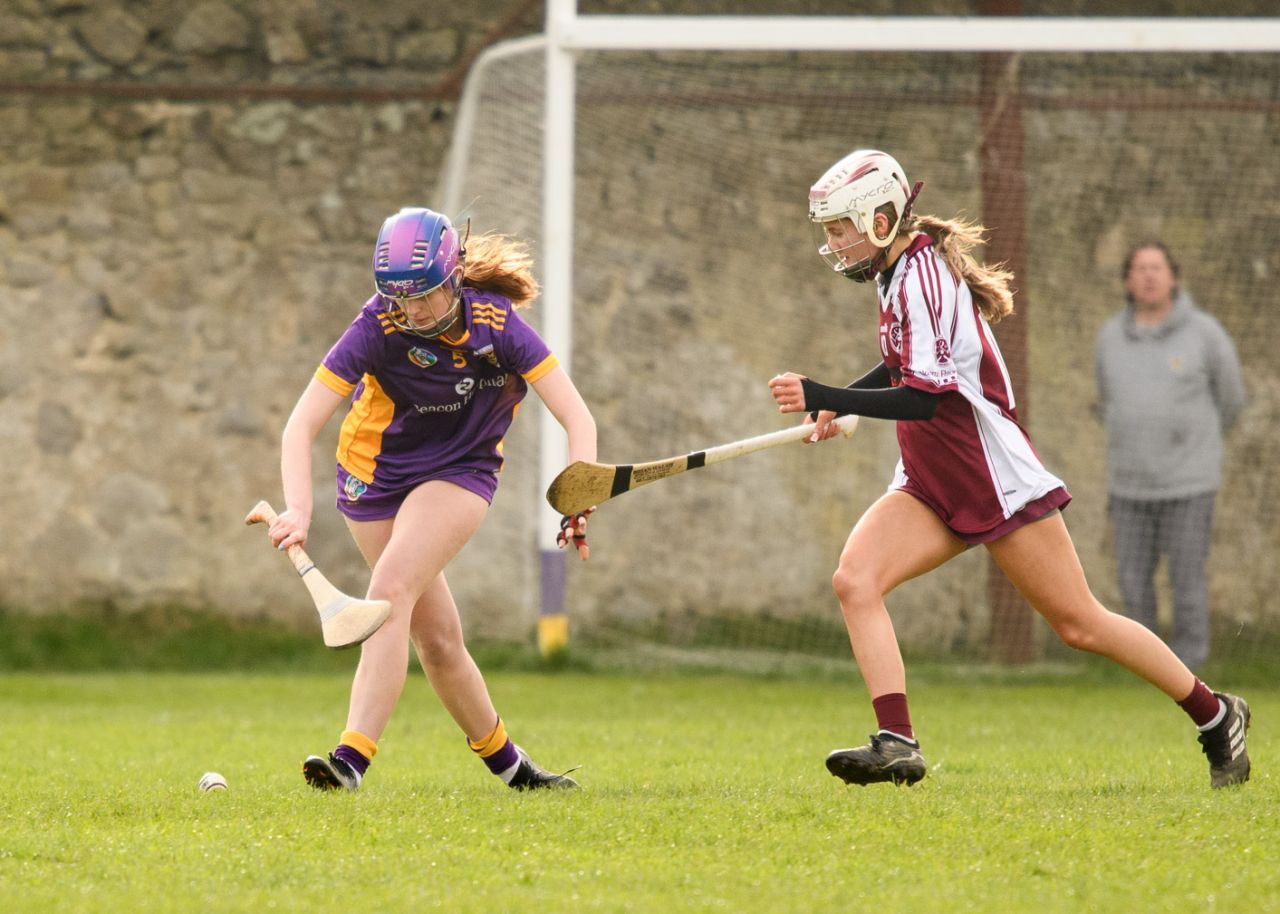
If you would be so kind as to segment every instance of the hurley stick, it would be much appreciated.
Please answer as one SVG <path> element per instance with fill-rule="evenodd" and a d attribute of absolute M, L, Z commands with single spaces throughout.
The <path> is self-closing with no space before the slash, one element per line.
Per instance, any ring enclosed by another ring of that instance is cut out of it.
<path fill-rule="evenodd" d="M 358 599 L 345 594 L 332 585 L 319 571 L 301 546 L 295 544 L 287 547 L 286 552 L 311 595 L 320 617 L 324 643 L 331 648 L 338 649 L 358 645 L 372 635 L 390 615 L 391 606 L 388 601 Z M 276 513 L 266 501 L 259 501 L 246 517 L 245 524 L 263 523 L 268 525 L 277 517 Z"/>
<path fill-rule="evenodd" d="M 813 433 L 814 424 L 801 424 L 770 433 L 663 460 L 637 464 L 611 465 L 577 460 L 558 475 L 547 490 L 546 497 L 551 506 L 561 515 L 572 515 L 636 488 L 693 469 L 710 465 L 789 442 L 799 441 Z M 853 435 L 858 416 L 849 415 L 833 420 L 847 438 Z"/>

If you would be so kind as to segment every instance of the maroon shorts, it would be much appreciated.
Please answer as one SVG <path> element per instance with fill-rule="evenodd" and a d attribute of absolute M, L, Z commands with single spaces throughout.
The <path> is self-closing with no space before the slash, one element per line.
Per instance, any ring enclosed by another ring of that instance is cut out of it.
<path fill-rule="evenodd" d="M 336 508 L 345 516 L 355 521 L 374 521 L 394 517 L 407 496 L 416 488 L 424 483 L 437 480 L 450 482 L 485 499 L 490 504 L 497 489 L 497 475 L 492 471 L 459 467 L 447 467 L 421 476 L 404 485 L 393 488 L 382 486 L 377 483 L 367 484 L 347 472 L 342 466 L 338 464 Z"/>
<path fill-rule="evenodd" d="M 951 534 L 969 545 L 977 545 L 991 543 L 1023 527 L 1048 516 L 1055 511 L 1065 508 L 1071 500 L 1069 492 L 1063 487 L 1058 487 L 1041 497 L 1023 506 L 1020 510 L 990 529 L 976 532 L 960 532 L 948 526 Z M 919 500 L 934 510 L 923 498 Z M 906 489 L 902 489 L 910 494 L 916 494 Z"/>

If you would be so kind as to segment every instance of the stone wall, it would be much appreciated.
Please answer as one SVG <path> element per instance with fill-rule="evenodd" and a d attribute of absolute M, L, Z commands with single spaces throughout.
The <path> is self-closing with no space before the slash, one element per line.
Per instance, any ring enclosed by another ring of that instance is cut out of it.
<path fill-rule="evenodd" d="M 105 600 L 127 607 L 163 602 L 310 622 L 298 583 L 241 518 L 258 497 L 279 501 L 278 433 L 313 368 L 369 293 L 368 252 L 381 218 L 404 204 L 431 204 L 454 125 L 457 83 L 471 56 L 492 37 L 540 29 L 540 4 L 502 0 L 461 4 L 296 2 L 101 2 L 14 0 L 0 14 L 0 407 L 8 491 L 0 518 L 0 604 L 34 613 Z M 849 309 L 849 289 L 821 282 L 792 199 L 819 162 L 845 147 L 847 130 L 811 111 L 760 110 L 626 115 L 650 155 L 619 167 L 605 139 L 580 150 L 579 198 L 599 204 L 579 241 L 579 262 L 603 248 L 612 267 L 579 275 L 575 376 L 601 424 L 601 457 L 620 461 L 661 456 L 774 428 L 762 381 L 789 366 L 837 381 L 874 356 L 873 346 L 844 326 L 824 334 L 770 328 L 778 307 Z M 632 496 L 594 521 L 595 560 L 571 571 L 571 610 L 578 619 L 743 612 L 802 617 L 832 612 L 828 575 L 853 518 L 883 487 L 896 449 L 890 428 L 866 422 L 855 443 L 818 452 L 771 452 Z M 1170 230 L 1191 245 L 1232 215 L 1211 210 L 1104 220 L 1114 201 L 1093 209 L 1054 174 L 1081 173 L 1098 119 L 1080 115 L 1071 138 L 1072 118 L 1028 118 L 1042 193 L 1033 196 L 1037 269 L 1029 288 L 1059 298 L 1081 268 L 1099 274 L 1075 312 L 1036 305 L 1045 330 L 1032 354 L 1046 379 L 1087 368 L 1087 338 L 1118 298 L 1114 272 L 1125 231 Z M 450 577 L 471 631 L 519 638 L 537 615 L 535 406 L 529 405 L 512 433 L 503 485 L 483 531 L 459 559 Z M 1273 330 L 1256 315 L 1256 283 L 1221 303 L 1251 365 L 1255 401 L 1234 459 L 1249 488 L 1231 491 L 1230 557 L 1217 566 L 1215 596 L 1256 619 L 1277 582 L 1252 562 L 1278 534 L 1249 508 L 1277 478 L 1254 463 L 1278 427 Z M 1099 433 L 1079 419 L 1088 384 L 1038 382 L 1032 430 L 1051 464 L 1071 469 L 1079 533 L 1094 584 L 1108 593 Z M 647 182 L 690 152 L 670 140 L 719 119 L 743 136 L 762 135 L 792 117 L 785 139 L 796 169 L 741 148 L 708 175 L 727 203 L 710 213 L 653 192 Z M 959 644 L 983 637 L 985 565 L 976 553 L 903 596 L 914 612 L 902 628 L 919 645 Z M 930 174 L 930 209 L 975 208 L 977 126 L 970 117 L 872 137 L 913 147 L 903 158 Z M 315 451 L 316 517 L 308 550 L 337 585 L 358 592 L 366 576 L 330 500 L 337 418 Z M 755 246 L 726 241 L 689 261 L 684 251 L 736 218 L 789 253 L 762 265 Z M 1151 153 L 1123 146 L 1122 187 L 1144 175 Z M 1250 121 L 1248 140 L 1275 151 L 1274 113 Z M 832 13 L 848 5 L 776 1 L 755 11 Z M 1246 243 L 1249 275 L 1278 270 L 1273 250 Z M 944 128 L 967 152 L 951 161 L 924 152 Z M 583 11 L 672 11 L 672 4 L 583 3 Z M 1230 249 L 1205 243 L 1189 258 L 1224 264 Z M 1194 275 L 1205 290 L 1217 287 L 1225 270 L 1211 265 Z M 968 4 L 938 2 L 901 12 L 968 12 Z M 1176 194 L 1176 176 L 1163 176 L 1160 191 Z M 1216 167 L 1208 145 L 1197 168 Z"/>
<path fill-rule="evenodd" d="M 282 558 L 268 554 L 261 531 L 241 527 L 242 514 L 261 496 L 278 502 L 278 433 L 320 357 L 367 296 L 369 247 L 383 216 L 408 203 L 428 203 L 450 139 L 458 79 L 486 39 L 540 28 L 539 4 L 483 0 L 467 4 L 275 2 L 7 3 L 0 22 L 0 210 L 0 418 L 13 497 L 0 515 L 0 604 L 42 613 L 91 600 L 134 606 L 163 601 L 296 619 L 302 594 Z M 359 561 L 330 503 L 335 422 L 316 456 L 317 517 L 309 552 L 341 587 L 362 589 Z"/>

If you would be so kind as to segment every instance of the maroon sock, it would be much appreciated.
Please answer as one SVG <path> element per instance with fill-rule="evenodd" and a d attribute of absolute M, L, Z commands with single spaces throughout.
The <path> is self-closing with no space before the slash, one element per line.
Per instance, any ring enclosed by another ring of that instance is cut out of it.
<path fill-rule="evenodd" d="M 1197 677 L 1194 687 L 1188 697 L 1178 702 L 1179 706 L 1189 715 L 1197 727 L 1203 727 L 1210 723 L 1219 714 L 1221 707 L 1219 698 Z"/>
<path fill-rule="evenodd" d="M 874 698 L 872 702 L 879 729 L 888 731 L 914 741 L 914 736 L 909 714 L 907 698 L 904 693 L 890 693 Z"/>

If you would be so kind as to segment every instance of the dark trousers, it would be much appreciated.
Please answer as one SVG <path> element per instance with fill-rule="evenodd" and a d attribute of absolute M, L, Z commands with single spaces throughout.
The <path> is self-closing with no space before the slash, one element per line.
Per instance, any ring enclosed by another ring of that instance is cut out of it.
<path fill-rule="evenodd" d="M 1209 656 L 1210 638 L 1208 593 L 1206 567 L 1210 545 L 1213 509 L 1216 493 L 1211 492 L 1182 499 L 1143 501 L 1111 497 L 1109 507 L 1115 535 L 1115 548 L 1119 588 L 1128 614 L 1158 634 L 1156 593 L 1154 575 L 1160 556 L 1166 556 L 1173 596 L 1173 631 L 1170 646 L 1182 661 L 1193 669 L 1202 666 Z"/>

